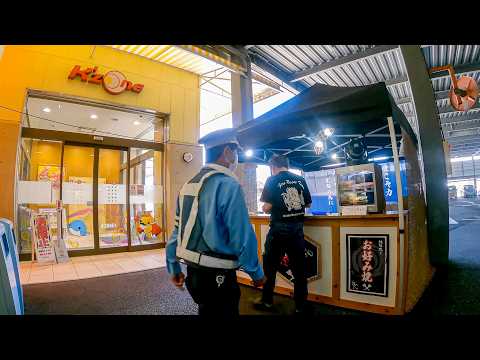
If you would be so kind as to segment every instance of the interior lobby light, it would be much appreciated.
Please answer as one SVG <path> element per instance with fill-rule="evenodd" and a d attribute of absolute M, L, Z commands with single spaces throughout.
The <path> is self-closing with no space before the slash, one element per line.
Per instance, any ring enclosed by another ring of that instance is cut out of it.
<path fill-rule="evenodd" d="M 47 107 L 45 107 L 44 109 L 43 107 L 43 112 L 50 113 L 51 111 L 51 109 Z"/>
<path fill-rule="evenodd" d="M 99 117 L 95 114 L 91 114 L 90 117 L 92 119 L 96 119 Z"/>
<path fill-rule="evenodd" d="M 132 123 L 135 125 L 140 125 L 140 122 L 137 120 L 136 120 Z"/>
<path fill-rule="evenodd" d="M 334 160 L 338 159 L 337 158 L 337 154 L 335 153 L 333 154 L 332 154 L 331 158 Z"/>
<path fill-rule="evenodd" d="M 245 153 L 246 157 L 252 157 L 253 155 L 253 150 L 249 149 L 245 151 Z"/>

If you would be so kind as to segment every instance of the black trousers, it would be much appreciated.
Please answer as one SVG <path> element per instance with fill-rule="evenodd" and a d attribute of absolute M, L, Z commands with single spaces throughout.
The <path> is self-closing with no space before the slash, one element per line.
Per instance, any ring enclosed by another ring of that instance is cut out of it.
<path fill-rule="evenodd" d="M 195 302 L 199 307 L 199 316 L 231 317 L 238 316 L 239 312 L 240 289 L 238 284 L 235 270 L 216 269 L 193 266 L 187 266 L 187 276 L 185 280 L 186 287 Z"/>
<path fill-rule="evenodd" d="M 263 265 L 266 278 L 266 282 L 263 288 L 262 297 L 263 302 L 273 304 L 273 295 L 276 279 L 276 274 L 279 268 L 280 262 L 282 257 L 287 254 L 289 261 L 290 268 L 294 277 L 294 298 L 297 310 L 303 310 L 308 293 L 306 276 L 305 271 L 305 243 L 303 231 L 303 223 L 274 223 L 270 225 L 270 229 L 267 235 L 265 246 L 265 251 L 263 257 Z"/>

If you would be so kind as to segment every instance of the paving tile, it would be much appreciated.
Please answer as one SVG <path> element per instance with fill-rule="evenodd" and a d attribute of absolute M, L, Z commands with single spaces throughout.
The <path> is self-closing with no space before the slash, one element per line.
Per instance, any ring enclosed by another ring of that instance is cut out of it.
<path fill-rule="evenodd" d="M 136 262 L 131 259 L 126 258 L 122 259 L 113 259 L 113 262 L 117 264 L 122 268 L 123 268 L 124 272 L 137 271 L 143 270 L 145 266 L 143 266 L 137 262 Z"/>
<path fill-rule="evenodd" d="M 37 283 L 41 283 L 52 282 L 53 280 L 53 271 L 49 273 L 35 274 L 33 273 L 30 275 L 29 284 Z"/>
<path fill-rule="evenodd" d="M 31 268 L 31 275 L 39 275 L 37 276 L 48 274 L 52 274 L 53 276 L 53 266 L 51 265 L 42 265 L 34 266 L 37 264 L 33 264 Z"/>
<path fill-rule="evenodd" d="M 110 254 L 104 254 L 95 256 L 96 259 L 110 259 L 108 260 L 114 259 L 125 258 L 127 257 L 126 253 L 114 253 Z"/>
<path fill-rule="evenodd" d="M 153 259 L 147 255 L 145 255 L 143 256 L 134 258 L 133 260 L 141 265 L 146 269 L 149 269 L 161 267 L 161 263 L 160 262 Z"/>
<path fill-rule="evenodd" d="M 71 262 L 76 263 L 89 262 L 96 258 L 96 256 L 79 256 L 77 257 L 71 257 Z"/>
<path fill-rule="evenodd" d="M 125 272 L 123 268 L 114 262 L 113 261 L 113 260 L 104 259 L 96 261 L 92 262 L 97 266 L 97 268 L 101 271 L 102 275 L 111 275 L 115 274 L 124 273 Z"/>
<path fill-rule="evenodd" d="M 94 262 L 84 262 L 80 263 L 76 263 L 75 265 L 75 269 L 79 279 L 101 276 L 102 274 L 101 270 L 96 266 Z"/>
<path fill-rule="evenodd" d="M 32 265 L 33 264 L 29 261 L 23 261 L 19 263 L 21 270 L 22 268 L 26 268 L 30 269 Z"/>
<path fill-rule="evenodd" d="M 61 281 L 77 280 L 78 278 L 77 274 L 76 272 L 62 273 L 55 273 L 54 271 L 53 280 L 54 282 Z"/>
<path fill-rule="evenodd" d="M 21 284 L 25 285 L 29 283 L 30 275 L 30 271 L 26 272 L 22 272 L 21 270 L 20 275 L 20 280 Z"/>

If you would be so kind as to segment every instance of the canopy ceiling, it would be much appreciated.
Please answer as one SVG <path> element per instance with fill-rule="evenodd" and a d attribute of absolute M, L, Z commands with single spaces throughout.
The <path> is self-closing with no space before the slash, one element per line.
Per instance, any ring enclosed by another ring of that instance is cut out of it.
<path fill-rule="evenodd" d="M 400 127 L 416 142 L 416 137 L 406 118 L 396 105 L 388 92 L 384 83 L 379 83 L 371 85 L 358 87 L 337 87 L 320 84 L 316 84 L 296 96 L 259 117 L 240 126 L 237 130 L 237 135 L 242 147 L 254 150 L 254 156 L 250 160 L 242 156 L 241 161 L 264 162 L 274 154 L 287 154 L 293 166 L 308 171 L 318 170 L 323 166 L 341 162 L 342 148 L 353 138 L 364 136 L 367 144 L 369 153 L 373 156 L 391 156 L 391 147 L 386 118 L 391 115 L 396 125 L 397 139 L 400 140 Z M 322 154 L 318 156 L 313 152 L 313 141 L 315 136 L 325 128 L 334 129 L 334 133 L 327 141 L 327 150 Z M 337 153 L 338 159 L 334 161 L 331 157 L 332 153 Z"/>

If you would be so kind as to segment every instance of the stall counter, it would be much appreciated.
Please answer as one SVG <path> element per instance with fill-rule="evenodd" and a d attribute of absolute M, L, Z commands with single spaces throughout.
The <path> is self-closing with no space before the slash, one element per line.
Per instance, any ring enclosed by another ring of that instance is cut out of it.
<path fill-rule="evenodd" d="M 306 216 L 304 227 L 306 246 L 306 267 L 308 283 L 308 300 L 347 308 L 382 314 L 401 315 L 411 309 L 433 274 L 433 268 L 421 265 L 422 269 L 409 268 L 408 261 L 418 246 L 426 246 L 426 242 L 419 238 L 421 234 L 416 233 L 414 228 L 408 226 L 408 212 L 404 212 L 406 228 L 412 231 L 406 231 L 402 244 L 399 234 L 399 213 L 383 214 L 371 214 L 364 216 Z M 288 257 L 283 257 L 277 276 L 275 293 L 293 296 L 293 276 L 288 266 Z M 269 227 L 269 215 L 251 215 L 250 219 L 258 240 L 258 253 L 261 260 Z M 425 275 L 420 283 L 408 290 L 408 274 L 418 270 Z M 247 273 L 237 271 L 239 283 L 252 285 Z"/>

